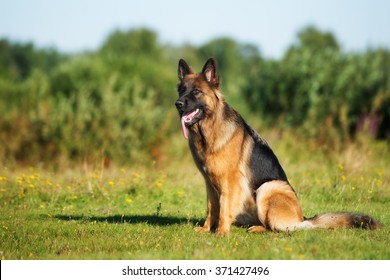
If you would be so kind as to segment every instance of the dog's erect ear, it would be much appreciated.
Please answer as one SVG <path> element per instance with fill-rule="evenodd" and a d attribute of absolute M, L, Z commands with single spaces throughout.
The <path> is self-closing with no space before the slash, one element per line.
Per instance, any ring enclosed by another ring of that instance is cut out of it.
<path fill-rule="evenodd" d="M 205 64 L 202 70 L 202 72 L 204 76 L 209 83 L 211 85 L 214 87 L 219 88 L 219 77 L 216 65 L 216 61 L 212 58 L 209 58 Z"/>
<path fill-rule="evenodd" d="M 180 59 L 178 65 L 178 78 L 181 80 L 183 80 L 186 75 L 193 73 L 193 71 L 192 70 L 184 60 L 185 59 Z"/>

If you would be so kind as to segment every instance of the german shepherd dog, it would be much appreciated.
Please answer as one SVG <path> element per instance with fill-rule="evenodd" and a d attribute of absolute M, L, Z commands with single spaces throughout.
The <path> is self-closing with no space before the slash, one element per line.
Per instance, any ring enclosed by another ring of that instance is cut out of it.
<path fill-rule="evenodd" d="M 265 140 L 245 122 L 243 118 L 231 107 L 227 104 L 220 90 L 220 81 L 215 60 L 210 57 L 205 64 L 201 73 L 194 73 L 184 60 L 180 59 L 178 66 L 178 89 L 179 97 L 175 104 L 179 113 L 182 129 L 184 136 L 189 142 L 189 146 L 194 160 L 205 181 L 207 192 L 207 217 L 203 226 L 195 228 L 201 232 L 215 231 L 218 236 L 228 234 L 232 223 L 249 226 L 248 232 L 263 232 L 267 230 L 278 231 L 291 231 L 308 228 L 352 228 L 375 229 L 382 225 L 371 217 L 365 214 L 345 213 L 331 213 L 321 214 L 308 219 L 304 217 L 296 193 L 289 183 L 286 175 L 277 158 Z"/>

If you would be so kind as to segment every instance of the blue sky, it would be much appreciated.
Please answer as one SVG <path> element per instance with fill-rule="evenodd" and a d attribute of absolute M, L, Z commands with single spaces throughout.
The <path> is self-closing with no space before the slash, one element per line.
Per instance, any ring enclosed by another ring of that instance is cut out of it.
<path fill-rule="evenodd" d="M 262 54 L 268 57 L 279 58 L 283 53 L 295 40 L 297 32 L 307 25 L 312 24 L 325 31 L 331 31 L 345 50 L 361 51 L 368 48 L 385 47 L 390 49 L 390 1 L 382 0 L 317 0 L 291 0 L 257 1 L 253 0 L 225 1 L 200 0 L 190 1 L 166 0 L 162 1 L 142 0 L 135 1 L 115 0 L 69 0 L 65 1 L 45 0 L 0 0 L 0 38 L 6 38 L 20 42 L 31 41 L 39 47 L 54 47 L 61 51 L 73 53 L 85 50 L 93 50 L 99 47 L 110 32 L 116 29 L 127 29 L 141 27 L 147 27 L 157 31 L 161 42 L 179 45 L 185 43 L 199 45 L 217 37 L 229 36 L 243 43 L 252 43 L 258 46 Z"/>

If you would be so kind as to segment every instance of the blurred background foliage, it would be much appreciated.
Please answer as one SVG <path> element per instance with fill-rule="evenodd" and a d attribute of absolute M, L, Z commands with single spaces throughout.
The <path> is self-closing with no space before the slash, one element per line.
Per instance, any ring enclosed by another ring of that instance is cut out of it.
<path fill-rule="evenodd" d="M 148 29 L 117 30 L 111 33 L 99 49 L 94 51 L 70 55 L 60 53 L 53 49 L 38 49 L 31 43 L 16 43 L 0 38 L 0 157 L 4 163 L 8 161 L 26 164 L 45 162 L 51 163 L 63 161 L 74 162 L 104 158 L 107 165 L 111 161 L 123 163 L 157 160 L 164 154 L 164 148 L 173 136 L 180 133 L 178 117 L 173 105 L 176 98 L 177 62 L 182 57 L 198 71 L 209 56 L 217 59 L 222 79 L 222 89 L 228 101 L 247 118 L 259 120 L 263 128 L 289 129 L 315 142 L 335 148 L 355 140 L 357 135 L 363 134 L 375 139 L 390 140 L 390 50 L 378 48 L 357 52 L 345 52 L 333 34 L 308 26 L 299 32 L 296 39 L 280 60 L 264 58 L 256 46 L 238 42 L 231 38 L 218 38 L 199 46 L 187 45 L 177 46 L 165 45 L 159 42 L 158 34 Z"/>

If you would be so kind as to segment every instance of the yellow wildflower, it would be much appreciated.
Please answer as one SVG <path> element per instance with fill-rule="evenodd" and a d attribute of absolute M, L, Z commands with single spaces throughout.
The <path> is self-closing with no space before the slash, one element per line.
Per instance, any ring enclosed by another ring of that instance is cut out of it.
<path fill-rule="evenodd" d="M 156 182 L 155 180 L 155 185 L 157 188 L 161 188 L 163 186 L 163 182 L 161 180 L 157 180 Z"/>

